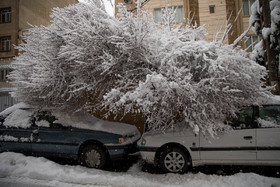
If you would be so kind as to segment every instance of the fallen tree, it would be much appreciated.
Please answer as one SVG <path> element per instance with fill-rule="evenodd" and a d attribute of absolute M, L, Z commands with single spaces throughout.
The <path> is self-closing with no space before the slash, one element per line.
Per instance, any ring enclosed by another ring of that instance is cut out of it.
<path fill-rule="evenodd" d="M 40 107 L 73 111 L 83 109 L 88 109 L 94 112 L 102 110 L 108 111 L 107 114 L 124 115 L 131 113 L 141 113 L 146 115 L 150 130 L 164 130 L 172 127 L 183 120 L 186 127 L 191 127 L 196 131 L 209 132 L 213 134 L 224 127 L 223 121 L 228 114 L 232 115 L 243 105 L 257 104 L 263 99 L 269 97 L 270 93 L 267 89 L 263 87 L 266 74 L 265 68 L 248 58 L 248 54 L 239 47 L 235 48 L 231 45 L 222 45 L 222 41 L 205 42 L 206 31 L 203 26 L 199 27 L 188 24 L 179 24 L 174 21 L 175 11 L 169 8 L 164 9 L 162 22 L 158 25 L 153 21 L 152 16 L 139 10 L 136 17 L 133 13 L 127 11 L 124 6 L 120 6 L 120 12 L 117 18 L 110 17 L 99 4 L 92 1 L 91 7 L 85 4 L 79 4 L 60 9 L 54 9 L 51 16 L 53 20 L 51 25 L 47 27 L 42 26 L 29 29 L 29 35 L 25 37 L 25 42 L 18 47 L 21 52 L 14 62 L 14 70 L 9 77 L 16 88 L 12 95 L 20 100 L 35 106 Z"/>

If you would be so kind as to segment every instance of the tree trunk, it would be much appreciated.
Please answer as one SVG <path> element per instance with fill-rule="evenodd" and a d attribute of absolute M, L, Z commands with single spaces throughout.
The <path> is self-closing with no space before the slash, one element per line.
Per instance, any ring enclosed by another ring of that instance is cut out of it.
<path fill-rule="evenodd" d="M 268 85 L 277 87 L 276 88 L 276 90 L 274 92 L 274 94 L 280 94 L 279 89 L 278 70 L 276 59 L 276 53 L 274 49 L 270 47 L 271 43 L 269 35 L 267 38 L 263 38 L 264 42 L 264 47 L 266 51 L 266 59 L 267 63 L 268 77 L 267 82 L 268 80 Z M 271 14 L 270 7 L 270 1 L 266 0 L 259 0 L 259 4 L 261 8 L 262 6 L 261 19 L 261 24 L 262 28 L 270 28 L 271 26 L 271 17 L 270 12 Z"/>

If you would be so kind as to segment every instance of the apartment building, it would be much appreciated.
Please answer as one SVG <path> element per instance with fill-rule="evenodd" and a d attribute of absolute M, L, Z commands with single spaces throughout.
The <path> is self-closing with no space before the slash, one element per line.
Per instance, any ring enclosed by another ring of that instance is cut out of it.
<path fill-rule="evenodd" d="M 35 25 L 46 25 L 50 24 L 50 19 L 49 15 L 52 8 L 57 7 L 64 7 L 70 4 L 78 3 L 78 0 L 1 0 L 0 3 L 0 111 L 1 111 L 10 106 L 15 102 L 8 93 L 11 89 L 11 85 L 7 83 L 7 79 L 6 75 L 11 71 L 11 63 L 14 57 L 19 53 L 15 50 L 14 45 L 18 45 L 21 41 L 21 37 L 27 33 L 27 29 L 31 26 L 28 24 Z"/>
<path fill-rule="evenodd" d="M 255 0 L 142 0 L 141 8 L 150 12 L 153 13 L 156 22 L 160 22 L 161 13 L 160 9 L 167 6 L 170 7 L 177 7 L 176 12 L 176 20 L 179 22 L 187 20 L 189 17 L 193 18 L 193 22 L 195 22 L 199 25 L 205 25 L 208 32 L 207 40 L 212 41 L 220 29 L 221 31 L 217 38 L 221 39 L 223 32 L 225 29 L 225 23 L 228 19 L 232 26 L 232 30 L 226 38 L 224 43 L 233 43 L 236 39 L 239 36 L 248 29 L 249 25 L 249 19 L 251 12 L 250 8 Z M 252 51 L 253 47 L 258 39 L 258 37 L 250 30 L 247 35 L 247 39 L 239 43 L 243 48 L 248 48 L 248 51 Z M 118 13 L 117 3 L 123 3 L 127 6 L 128 10 L 134 11 L 136 7 L 135 0 L 115 0 L 115 13 Z"/>

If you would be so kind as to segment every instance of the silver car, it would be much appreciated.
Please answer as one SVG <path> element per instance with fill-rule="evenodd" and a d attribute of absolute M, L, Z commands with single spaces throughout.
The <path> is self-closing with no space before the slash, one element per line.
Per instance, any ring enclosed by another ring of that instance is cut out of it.
<path fill-rule="evenodd" d="M 255 165 L 276 166 L 280 166 L 280 105 L 265 105 L 261 106 L 253 106 L 247 107 L 240 111 L 238 119 L 232 122 L 233 130 L 227 133 L 223 132 L 218 133 L 217 137 L 213 138 L 209 135 L 205 135 L 201 133 L 196 134 L 190 129 L 179 131 L 170 131 L 163 134 L 144 134 L 138 142 L 138 147 L 144 161 L 151 163 L 159 167 L 163 172 L 184 173 L 193 166 L 206 165 Z"/>

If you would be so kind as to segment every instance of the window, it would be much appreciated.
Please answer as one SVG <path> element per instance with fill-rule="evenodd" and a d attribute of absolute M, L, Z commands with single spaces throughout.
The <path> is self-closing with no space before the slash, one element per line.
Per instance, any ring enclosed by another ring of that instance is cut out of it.
<path fill-rule="evenodd" d="M 46 127 L 53 127 L 54 122 L 53 124 L 53 122 L 56 120 L 55 116 L 54 116 L 48 111 L 38 111 L 36 115 L 35 121 L 36 119 L 36 124 L 37 126 Z"/>
<path fill-rule="evenodd" d="M 248 38 L 245 43 L 246 44 L 246 48 L 247 52 L 251 52 L 253 51 L 255 46 L 261 39 L 261 38 L 256 35 L 250 35 L 246 37 Z"/>
<path fill-rule="evenodd" d="M 254 0 L 243 0 L 243 15 L 246 16 L 251 15 L 251 8 L 252 4 L 256 1 Z"/>
<path fill-rule="evenodd" d="M 11 50 L 11 38 L 10 36 L 6 36 L 4 37 L 0 37 L 0 52 L 7 52 Z"/>
<path fill-rule="evenodd" d="M 212 13 L 210 14 L 215 13 L 215 5 L 210 5 L 209 8 L 209 12 Z"/>
<path fill-rule="evenodd" d="M 280 127 L 280 106 L 276 105 L 273 105 L 269 106 L 261 106 L 259 109 L 259 117 L 257 121 L 258 121 L 259 126 L 264 128 L 273 127 Z"/>
<path fill-rule="evenodd" d="M 254 108 L 250 106 L 251 107 L 246 107 L 241 110 L 240 111 L 237 115 L 237 118 L 231 118 L 231 117 L 227 120 L 231 125 L 233 128 L 238 130 L 239 129 L 253 128 L 253 113 Z"/>
<path fill-rule="evenodd" d="M 242 109 L 238 115 L 238 126 L 239 124 L 241 128 L 252 128 L 253 116 L 253 107 L 247 107 L 243 109 Z"/>
<path fill-rule="evenodd" d="M 0 82 L 4 82 L 8 79 L 7 78 L 8 73 L 12 70 L 3 69 L 5 70 L 0 70 Z"/>
<path fill-rule="evenodd" d="M 132 0 L 124 0 L 124 3 L 127 4 L 132 4 Z"/>
<path fill-rule="evenodd" d="M 5 9 L 0 9 L 1 19 L 0 18 L 0 23 L 7 23 L 11 22 L 11 8 L 3 8 Z"/>
<path fill-rule="evenodd" d="M 181 7 L 175 7 L 175 12 L 176 10 L 175 17 L 175 22 L 182 22 L 183 20 L 183 7 L 179 6 Z M 154 12 L 154 19 L 156 23 L 160 23 L 162 20 L 162 9 L 158 8 L 160 9 L 155 9 Z"/>

